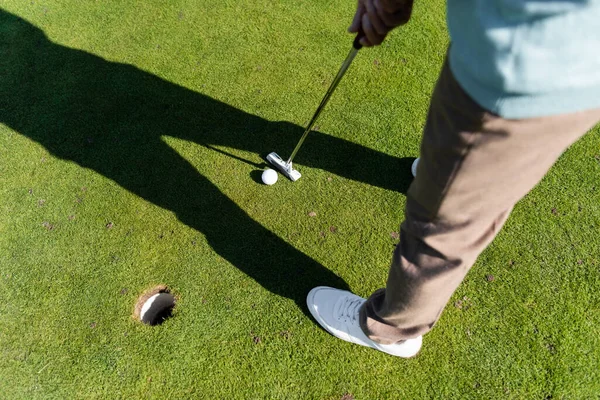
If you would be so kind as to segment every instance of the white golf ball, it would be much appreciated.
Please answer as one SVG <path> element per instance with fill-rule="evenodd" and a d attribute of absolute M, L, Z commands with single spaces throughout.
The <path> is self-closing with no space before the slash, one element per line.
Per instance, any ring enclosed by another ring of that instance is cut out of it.
<path fill-rule="evenodd" d="M 415 159 L 412 165 L 411 169 L 413 177 L 416 177 L 417 172 L 417 168 L 420 158 L 416 158 L 418 159 Z"/>
<path fill-rule="evenodd" d="M 266 169 L 262 174 L 261 179 L 262 177 L 262 182 L 267 185 L 272 185 L 277 182 L 278 176 L 278 175 L 276 171 L 272 169 Z"/>

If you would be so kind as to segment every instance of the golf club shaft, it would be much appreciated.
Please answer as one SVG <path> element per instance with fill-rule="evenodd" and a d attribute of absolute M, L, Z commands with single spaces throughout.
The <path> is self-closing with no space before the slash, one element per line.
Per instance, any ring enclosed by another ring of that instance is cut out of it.
<path fill-rule="evenodd" d="M 357 36 L 351 51 L 347 57 L 329 88 L 312 118 L 308 124 L 301 138 L 286 163 L 290 164 L 302 145 L 308 134 L 311 130 L 323 109 L 342 78 L 352 62 L 358 51 L 361 47 L 358 41 L 359 37 Z"/>

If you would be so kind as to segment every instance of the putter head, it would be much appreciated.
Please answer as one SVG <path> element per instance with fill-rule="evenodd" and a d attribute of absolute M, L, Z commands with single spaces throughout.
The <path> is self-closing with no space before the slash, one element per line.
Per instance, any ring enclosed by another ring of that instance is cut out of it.
<path fill-rule="evenodd" d="M 300 172 L 294 169 L 293 168 L 291 163 L 285 162 L 277 153 L 273 152 L 268 154 L 266 158 L 268 162 L 276 168 L 280 172 L 290 179 L 292 181 L 298 180 L 301 176 Z"/>

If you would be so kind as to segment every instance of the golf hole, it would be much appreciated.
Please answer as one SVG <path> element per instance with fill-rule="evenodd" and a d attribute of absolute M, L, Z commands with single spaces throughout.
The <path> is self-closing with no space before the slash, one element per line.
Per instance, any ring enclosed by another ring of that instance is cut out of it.
<path fill-rule="evenodd" d="M 145 291 L 138 299 L 135 306 L 134 317 L 141 322 L 153 326 L 162 324 L 167 319 L 171 317 L 176 303 L 176 298 L 165 285 L 159 285 Z"/>

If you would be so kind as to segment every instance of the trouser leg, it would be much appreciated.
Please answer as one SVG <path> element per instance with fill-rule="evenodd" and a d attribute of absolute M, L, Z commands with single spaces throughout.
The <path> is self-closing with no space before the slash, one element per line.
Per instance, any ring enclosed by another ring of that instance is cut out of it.
<path fill-rule="evenodd" d="M 458 86 L 446 62 L 433 94 L 421 145 L 421 158 L 416 177 L 407 194 L 406 215 L 400 231 L 400 242 L 394 253 L 386 286 L 372 294 L 361 310 L 360 320 L 363 331 L 373 340 L 387 344 L 419 336 L 429 331 L 439 318 L 444 307 L 479 255 L 492 241 L 508 217 L 514 205 L 536 185 L 565 150 L 600 120 L 600 109 L 554 116 L 517 120 L 507 120 L 490 113 L 480 107 Z"/>

